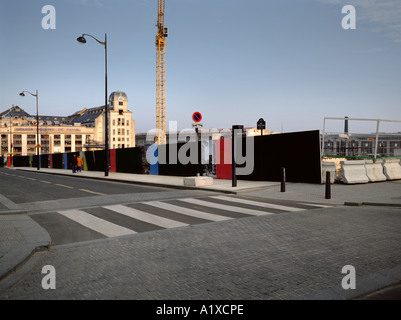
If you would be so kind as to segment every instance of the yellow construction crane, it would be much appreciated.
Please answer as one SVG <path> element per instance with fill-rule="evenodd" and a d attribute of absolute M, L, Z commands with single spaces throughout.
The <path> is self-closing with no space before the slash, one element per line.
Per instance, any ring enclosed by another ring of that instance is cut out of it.
<path fill-rule="evenodd" d="M 156 48 L 156 126 L 157 132 L 156 143 L 160 145 L 162 144 L 166 144 L 166 123 L 165 119 L 166 117 L 165 94 L 165 44 L 166 46 L 165 38 L 168 34 L 168 30 L 164 26 L 164 18 L 165 0 L 158 0 L 158 19 L 157 23 Z"/>

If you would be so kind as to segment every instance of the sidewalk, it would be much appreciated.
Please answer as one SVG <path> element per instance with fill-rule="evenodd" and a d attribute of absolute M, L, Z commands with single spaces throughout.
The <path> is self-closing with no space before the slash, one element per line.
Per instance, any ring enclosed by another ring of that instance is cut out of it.
<path fill-rule="evenodd" d="M 40 226 L 32 220 L 29 216 L 21 214 L 3 215 L 0 214 L 0 282 L 8 275 L 15 271 L 28 260 L 36 252 L 42 250 L 46 250 L 50 244 L 51 240 L 49 234 Z"/>
<path fill-rule="evenodd" d="M 128 174 L 110 172 L 108 177 L 104 177 L 104 172 L 95 172 L 85 171 L 74 174 L 69 170 L 41 168 L 39 173 L 63 175 L 94 179 L 101 179 L 120 182 L 188 189 L 197 189 L 215 191 L 259 197 L 270 199 L 278 199 L 332 205 L 368 205 L 401 207 L 401 180 L 352 185 L 335 184 L 331 186 L 331 199 L 325 199 L 325 185 L 317 185 L 301 183 L 286 183 L 286 192 L 280 192 L 280 182 L 245 181 L 239 179 L 235 188 L 231 186 L 231 180 L 215 180 L 213 186 L 197 187 L 190 187 L 184 186 L 182 177 Z M 47 248 L 50 244 L 50 238 L 47 232 L 32 220 L 28 215 L 20 214 L 15 214 L 18 210 L 13 203 L 7 202 L 7 198 L 3 197 L 0 200 L 0 282 L 26 262 L 38 250 Z M 37 168 L 16 168 L 12 170 L 23 170 L 37 172 Z M 382 299 L 384 292 L 379 292 L 380 296 Z"/>
<path fill-rule="evenodd" d="M 70 170 L 58 169 L 40 168 L 39 173 L 63 175 L 122 182 L 174 188 L 206 190 L 236 194 L 240 194 L 245 193 L 260 197 L 267 198 L 297 201 L 313 202 L 322 204 L 337 205 L 397 205 L 401 205 L 401 180 L 388 181 L 372 183 L 350 185 L 340 184 L 331 184 L 331 199 L 325 199 L 325 184 L 320 184 L 296 183 L 286 182 L 286 192 L 281 192 L 281 182 L 255 181 L 237 180 L 237 187 L 232 187 L 232 180 L 215 179 L 212 186 L 192 187 L 184 186 L 183 177 L 121 173 L 109 172 L 109 176 L 105 177 L 104 172 L 85 171 L 73 174 Z M 16 168 L 16 170 L 23 170 L 27 171 L 38 172 L 37 168 L 25 167 L 23 168 Z"/>

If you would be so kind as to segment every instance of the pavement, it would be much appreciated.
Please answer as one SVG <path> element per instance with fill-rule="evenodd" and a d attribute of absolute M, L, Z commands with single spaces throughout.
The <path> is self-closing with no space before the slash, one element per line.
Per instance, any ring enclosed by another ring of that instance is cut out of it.
<path fill-rule="evenodd" d="M 182 177 L 160 176 L 118 173 L 110 172 L 106 178 L 103 172 L 84 171 L 74 174 L 69 170 L 41 168 L 40 173 L 74 176 L 91 179 L 101 179 L 122 182 L 175 188 L 208 190 L 241 195 L 251 195 L 257 197 L 295 201 L 301 201 L 319 204 L 360 207 L 365 206 L 376 207 L 401 208 L 401 180 L 352 185 L 336 184 L 331 184 L 331 199 L 325 199 L 325 185 L 321 185 L 301 183 L 286 183 L 286 191 L 281 193 L 280 182 L 269 182 L 237 180 L 237 187 L 232 187 L 231 180 L 214 180 L 213 186 L 193 187 L 184 186 Z M 24 211 L 19 209 L 16 205 L 0 194 L 0 292 L 9 285 L 8 276 L 14 274 L 27 267 L 43 251 L 49 248 L 51 241 L 50 237 L 46 231 L 29 217 Z M 349 299 L 386 300 L 401 299 L 401 265 L 397 265 L 386 273 L 374 276 L 374 286 L 366 285 L 364 290 L 360 291 L 358 296 L 349 295 Z M 315 294 L 305 295 L 304 299 L 344 299 L 344 297 L 336 294 L 336 288 L 328 288 Z M 16 170 L 37 171 L 37 168 L 10 168 L 10 170 Z M 366 284 L 371 279 L 367 275 Z"/>

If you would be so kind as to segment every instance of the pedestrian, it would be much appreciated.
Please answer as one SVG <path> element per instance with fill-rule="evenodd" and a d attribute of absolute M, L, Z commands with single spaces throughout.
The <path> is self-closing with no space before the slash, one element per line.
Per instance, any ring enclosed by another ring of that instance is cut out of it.
<path fill-rule="evenodd" d="M 72 173 L 76 173 L 77 169 L 77 158 L 75 154 L 73 155 L 72 164 Z"/>
<path fill-rule="evenodd" d="M 83 161 L 83 160 L 78 154 L 77 159 L 77 171 L 80 172 L 82 171 Z"/>

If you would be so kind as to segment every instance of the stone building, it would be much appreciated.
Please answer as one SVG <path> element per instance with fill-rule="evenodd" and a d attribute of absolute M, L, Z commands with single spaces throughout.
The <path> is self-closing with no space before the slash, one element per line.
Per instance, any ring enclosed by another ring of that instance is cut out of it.
<path fill-rule="evenodd" d="M 85 108 L 69 116 L 47 116 L 39 115 L 39 125 L 37 128 L 36 115 L 30 115 L 18 106 L 14 106 L 0 113 L 0 156 L 15 155 L 21 155 L 23 156 L 36 154 L 36 146 L 40 145 L 39 152 L 41 154 L 71 152 L 93 150 L 99 150 L 104 148 L 104 124 L 105 120 L 104 111 L 104 106 L 92 108 Z M 135 147 L 135 122 L 132 117 L 132 112 L 128 110 L 128 99 L 125 92 L 117 91 L 110 94 L 109 99 L 109 145 L 110 149 Z M 39 136 L 37 138 L 37 130 L 39 126 Z"/>

